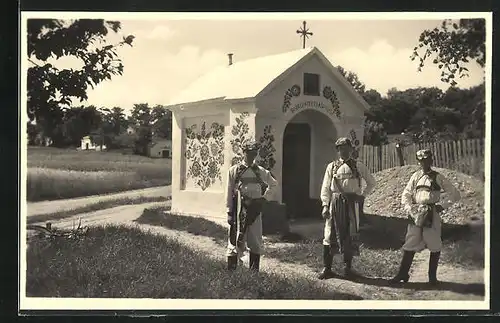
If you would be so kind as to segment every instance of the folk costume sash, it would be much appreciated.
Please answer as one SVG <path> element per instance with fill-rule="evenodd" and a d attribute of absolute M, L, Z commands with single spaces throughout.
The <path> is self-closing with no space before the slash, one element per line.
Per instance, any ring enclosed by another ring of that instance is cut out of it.
<path fill-rule="evenodd" d="M 332 219 L 331 238 L 330 245 L 337 247 L 339 252 L 343 254 L 359 255 L 359 217 L 362 210 L 359 203 L 361 198 L 357 193 L 344 192 L 335 175 L 340 167 L 345 164 L 351 169 L 353 177 L 357 179 L 359 187 L 361 187 L 361 177 L 354 159 L 342 160 L 338 159 L 333 164 L 331 175 L 331 181 L 333 181 L 339 192 L 333 193 L 331 197 L 330 207 Z"/>
<path fill-rule="evenodd" d="M 359 196 L 354 193 L 346 193 L 342 194 L 338 193 L 334 193 L 332 196 L 331 209 L 332 223 L 330 246 L 337 246 L 339 252 L 343 254 L 359 255 L 359 213 L 361 209 L 359 203 Z"/>

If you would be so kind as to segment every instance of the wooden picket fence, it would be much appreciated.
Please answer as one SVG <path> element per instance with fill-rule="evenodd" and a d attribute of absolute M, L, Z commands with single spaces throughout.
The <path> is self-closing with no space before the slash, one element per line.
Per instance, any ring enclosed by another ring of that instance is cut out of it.
<path fill-rule="evenodd" d="M 363 146 L 359 154 L 360 160 L 368 167 L 371 172 L 376 172 L 403 165 L 407 165 L 418 164 L 415 155 L 417 150 L 427 148 L 432 150 L 434 158 L 434 165 L 438 167 L 458 170 L 468 174 L 476 173 L 478 168 L 484 169 L 483 160 L 484 162 L 484 139 L 466 139 L 468 140 L 450 141 L 446 141 L 423 144 L 413 144 L 402 146 L 399 153 L 395 143 L 379 146 Z"/>

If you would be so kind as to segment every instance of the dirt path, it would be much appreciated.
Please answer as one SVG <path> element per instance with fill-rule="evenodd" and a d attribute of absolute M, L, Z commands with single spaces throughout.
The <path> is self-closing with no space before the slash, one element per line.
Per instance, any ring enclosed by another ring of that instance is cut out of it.
<path fill-rule="evenodd" d="M 36 215 L 52 213 L 69 210 L 104 201 L 126 198 L 137 198 L 142 196 L 147 197 L 163 196 L 167 197 L 171 196 L 171 186 L 163 186 L 159 187 L 156 187 L 122 192 L 103 195 L 97 195 L 78 198 L 58 200 L 38 202 L 27 202 L 27 217 Z"/>
<path fill-rule="evenodd" d="M 130 223 L 141 215 L 145 208 L 164 206 L 166 202 L 150 202 L 152 203 L 147 203 L 135 205 L 127 205 L 110 208 L 89 213 L 84 213 L 69 217 L 59 220 L 51 221 L 54 227 L 65 229 L 70 229 L 79 222 L 80 218 L 82 222 L 82 226 L 91 226 L 111 224 L 121 224 Z M 44 223 L 33 223 L 33 225 L 44 225 Z"/>
<path fill-rule="evenodd" d="M 478 293 L 482 290 L 484 291 L 484 286 L 482 286 L 484 279 L 484 270 L 467 270 L 440 263 L 438 270 L 438 279 L 443 280 L 443 285 L 449 287 L 438 291 L 435 290 L 426 297 L 424 296 L 431 291 L 414 290 L 416 299 L 428 298 L 428 296 L 435 297 L 440 297 L 436 299 L 447 300 L 457 299 L 470 300 L 482 300 L 484 297 L 475 295 L 472 297 L 471 293 Z M 411 280 L 413 282 L 425 282 L 428 278 L 428 263 L 430 254 L 428 250 L 415 255 L 412 271 Z M 455 298 L 458 296 L 462 298 Z"/>
<path fill-rule="evenodd" d="M 300 264 L 287 264 L 276 259 L 263 256 L 261 262 L 262 271 L 279 273 L 288 276 L 298 276 L 310 279 L 319 286 L 326 286 L 340 292 L 356 295 L 363 299 L 384 300 L 482 300 L 484 296 L 480 292 L 482 285 L 482 271 L 475 272 L 446 266 L 440 266 L 438 274 L 440 279 L 445 281 L 438 291 L 427 286 L 427 269 L 428 253 L 420 253 L 415 258 L 411 282 L 405 289 L 400 286 L 388 286 L 385 279 L 377 278 L 368 278 L 357 281 L 350 281 L 335 278 L 325 281 L 316 280 L 317 273 L 307 266 Z M 225 261 L 225 248 L 217 244 L 210 237 L 198 236 L 162 227 L 134 223 L 133 221 L 140 216 L 144 208 L 157 206 L 162 204 L 157 202 L 145 204 L 128 206 L 122 206 L 64 219 L 53 223 L 55 227 L 70 228 L 75 225 L 80 216 L 82 220 L 82 225 L 88 226 L 92 225 L 121 224 L 138 227 L 144 230 L 165 235 L 176 239 L 187 247 L 203 251 L 207 255 L 218 260 Z M 219 223 L 223 223 L 223 219 L 209 219 Z"/>

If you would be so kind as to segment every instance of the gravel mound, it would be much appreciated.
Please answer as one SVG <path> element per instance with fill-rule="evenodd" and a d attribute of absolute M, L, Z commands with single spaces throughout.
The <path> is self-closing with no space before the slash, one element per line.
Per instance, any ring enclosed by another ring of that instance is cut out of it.
<path fill-rule="evenodd" d="M 383 170 L 374 174 L 377 184 L 374 192 L 365 199 L 365 212 L 384 216 L 401 217 L 406 217 L 401 206 L 401 194 L 412 174 L 420 168 L 416 164 Z M 484 183 L 474 177 L 452 170 L 434 167 L 434 169 L 448 178 L 461 193 L 461 200 L 443 212 L 441 215 L 443 223 L 458 224 L 467 224 L 473 221 L 484 221 L 484 216 L 485 212 L 484 205 Z M 448 194 L 443 193 L 443 199 Z"/>

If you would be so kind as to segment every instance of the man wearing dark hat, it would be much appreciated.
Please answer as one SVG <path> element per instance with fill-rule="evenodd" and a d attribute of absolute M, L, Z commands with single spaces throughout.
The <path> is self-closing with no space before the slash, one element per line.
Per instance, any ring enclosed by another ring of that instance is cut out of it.
<path fill-rule="evenodd" d="M 350 277 L 352 273 L 351 269 L 353 256 L 359 255 L 358 237 L 359 233 L 359 221 L 362 210 L 362 203 L 367 195 L 371 193 L 375 185 L 375 180 L 365 165 L 352 157 L 353 148 L 350 139 L 341 136 L 335 143 L 339 157 L 327 165 L 323 180 L 320 197 L 322 202 L 322 215 L 325 220 L 323 247 L 323 256 L 324 268 L 318 279 L 326 279 L 334 276 L 331 268 L 334 254 L 338 252 L 343 255 L 345 267 L 344 273 L 346 277 Z M 362 180 L 366 181 L 366 187 L 362 191 Z"/>
<path fill-rule="evenodd" d="M 262 252 L 262 209 L 264 201 L 273 198 L 277 182 L 268 170 L 256 164 L 255 161 L 260 147 L 257 142 L 252 141 L 242 146 L 245 157 L 241 163 L 231 166 L 228 173 L 227 200 L 227 205 L 228 223 L 230 226 L 227 252 L 228 268 L 230 271 L 236 269 L 239 259 L 247 252 L 249 253 L 249 267 L 254 270 L 258 271 L 260 263 L 260 256 Z"/>
<path fill-rule="evenodd" d="M 403 248 L 403 256 L 400 268 L 398 273 L 395 277 L 391 279 L 391 283 L 407 282 L 409 279 L 409 271 L 412 264 L 415 253 L 424 250 L 425 248 L 429 249 L 430 253 L 428 272 L 429 283 L 434 285 L 438 283 L 437 276 L 437 269 L 442 246 L 441 235 L 441 221 L 439 213 L 444 209 L 460 199 L 460 193 L 448 179 L 431 168 L 433 162 L 431 150 L 427 149 L 417 151 L 416 156 L 421 169 L 417 171 L 412 175 L 403 192 L 401 200 L 402 204 L 410 222 L 407 227 L 407 231 Z M 450 199 L 441 205 L 439 204 L 441 197 L 441 189 L 449 193 Z"/>

